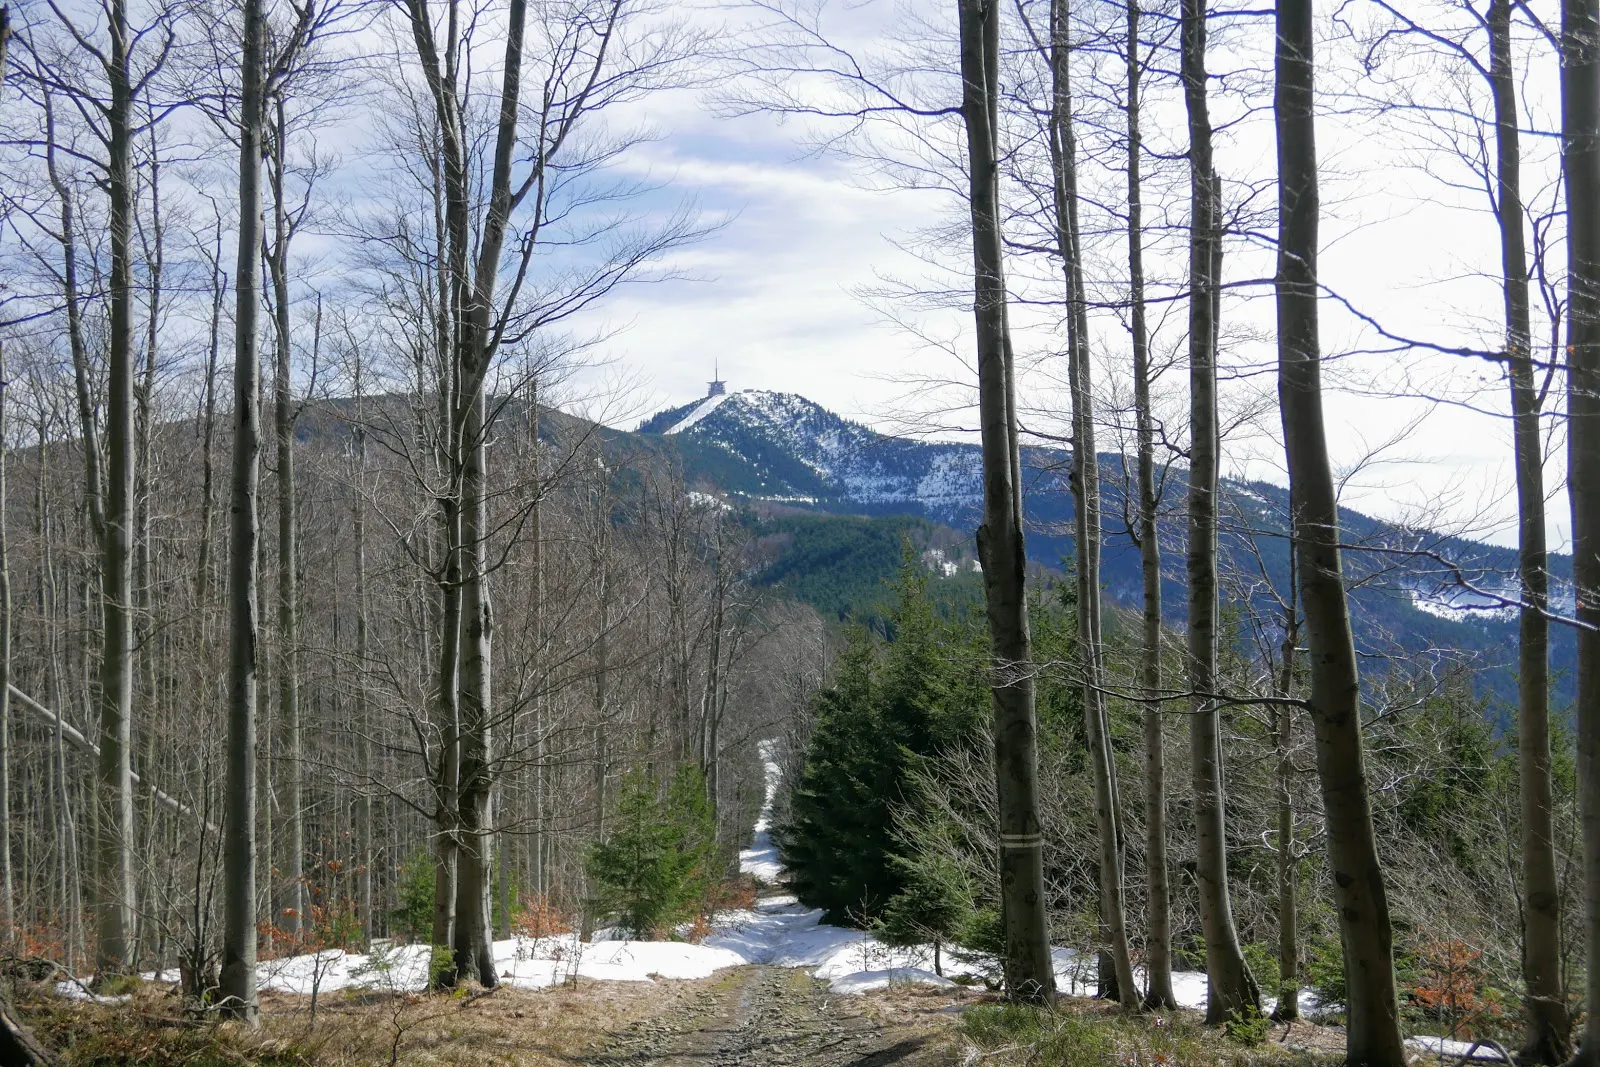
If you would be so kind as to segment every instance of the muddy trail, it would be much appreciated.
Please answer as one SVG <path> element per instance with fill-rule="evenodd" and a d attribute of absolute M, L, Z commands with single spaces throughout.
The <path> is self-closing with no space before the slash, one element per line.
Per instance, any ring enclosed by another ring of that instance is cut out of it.
<path fill-rule="evenodd" d="M 747 966 L 729 970 L 660 1016 L 636 1022 L 613 1036 L 599 1052 L 585 1059 L 589 1067 L 946 1067 L 956 1062 L 948 998 L 917 997 L 902 1001 L 828 995 L 825 984 L 794 968 Z"/>

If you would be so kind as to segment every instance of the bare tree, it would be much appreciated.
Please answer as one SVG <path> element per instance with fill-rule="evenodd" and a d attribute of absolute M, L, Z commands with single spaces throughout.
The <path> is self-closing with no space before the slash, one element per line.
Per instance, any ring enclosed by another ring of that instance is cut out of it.
<path fill-rule="evenodd" d="M 1489 79 L 1494 102 L 1497 194 L 1494 199 L 1501 240 L 1502 286 L 1509 371 L 1518 508 L 1518 562 L 1523 606 L 1519 609 L 1518 726 L 1524 913 L 1523 971 L 1527 1030 L 1521 1056 L 1529 1063 L 1560 1064 L 1568 1057 L 1570 1028 L 1561 967 L 1560 903 L 1553 832 L 1549 729 L 1549 582 L 1545 525 L 1544 455 L 1532 344 L 1519 143 L 1520 133 L 1512 53 L 1510 0 L 1490 0 L 1488 18 L 1491 57 Z"/>
<path fill-rule="evenodd" d="M 1583 829 L 1583 919 L 1587 981 L 1585 1024 L 1575 1062 L 1588 1065 L 1600 1063 L 1600 199 L 1593 194 L 1600 185 L 1600 4 L 1595 0 L 1563 0 L 1561 32 L 1562 71 L 1561 78 L 1563 173 L 1566 192 L 1568 263 L 1567 385 L 1568 479 L 1572 526 L 1572 554 L 1578 628 L 1575 708 L 1580 811 Z"/>
<path fill-rule="evenodd" d="M 1006 942 L 1005 977 L 1009 997 L 1022 1002 L 1050 1003 L 1054 996 L 1054 978 L 1045 917 L 1041 829 L 1037 804 L 1037 744 L 1029 626 L 1025 587 L 1025 557 L 1014 361 L 1009 330 L 1000 219 L 997 131 L 998 120 L 999 4 L 994 0 L 959 0 L 962 109 L 966 132 L 983 461 L 984 517 L 977 536 L 983 568 L 992 657 L 999 863 Z"/>
<path fill-rule="evenodd" d="M 1338 503 L 1328 453 L 1322 406 L 1317 267 L 1320 207 L 1315 136 L 1313 67 L 1315 26 L 1311 0 L 1281 0 L 1276 17 L 1275 109 L 1279 200 L 1277 287 L 1279 401 L 1290 482 L 1293 543 L 1309 648 L 1310 708 L 1316 739 L 1316 759 L 1327 828 L 1327 850 L 1347 979 L 1347 1061 L 1360 1067 L 1400 1067 L 1407 1061 L 1400 1036 L 1387 897 L 1374 834 L 1362 739 L 1361 692 L 1340 557 Z"/>
<path fill-rule="evenodd" d="M 241 54 L 241 94 L 238 118 L 239 168 L 238 244 L 235 271 L 235 308 L 233 454 L 230 482 L 230 531 L 228 557 L 228 618 L 229 622 L 227 779 L 224 860 L 224 935 L 221 987 L 225 1011 L 252 1024 L 260 1014 L 256 988 L 256 766 L 258 621 L 257 608 L 260 365 L 258 329 L 260 301 L 261 193 L 260 170 L 265 143 L 264 0 L 245 0 Z"/>
<path fill-rule="evenodd" d="M 1171 978 L 1171 905 L 1167 853 L 1165 763 L 1165 732 L 1161 706 L 1154 701 L 1162 687 L 1161 641 L 1162 637 L 1161 561 L 1158 529 L 1154 421 L 1152 412 L 1150 350 L 1145 287 L 1142 176 L 1141 98 L 1144 61 L 1140 57 L 1140 0 L 1126 0 L 1126 100 L 1129 308 L 1136 427 L 1138 517 L 1135 538 L 1140 552 L 1142 615 L 1139 685 L 1147 702 L 1144 712 L 1145 839 L 1147 880 L 1146 1007 L 1158 1009 L 1177 1006 Z"/>
<path fill-rule="evenodd" d="M 1195 802 L 1196 876 L 1206 952 L 1208 985 L 1207 1022 L 1215 1024 L 1260 1010 L 1258 987 L 1244 959 L 1233 920 L 1227 870 L 1221 738 L 1216 683 L 1218 604 L 1217 579 L 1217 513 L 1219 430 L 1216 371 L 1222 249 L 1220 182 L 1214 167 L 1206 65 L 1207 0 L 1183 0 L 1181 18 L 1181 73 L 1188 119 L 1191 199 L 1189 269 L 1190 456 L 1188 546 L 1188 684 L 1192 693 L 1190 714 L 1191 770 Z"/>

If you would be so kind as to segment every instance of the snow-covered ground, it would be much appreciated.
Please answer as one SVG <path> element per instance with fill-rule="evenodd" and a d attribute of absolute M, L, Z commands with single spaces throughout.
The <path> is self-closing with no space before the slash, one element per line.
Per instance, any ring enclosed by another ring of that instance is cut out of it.
<path fill-rule="evenodd" d="M 755 877 L 768 892 L 750 909 L 714 915 L 711 933 L 700 942 L 614 940 L 603 930 L 587 943 L 572 935 L 494 942 L 495 967 L 506 985 L 534 990 L 562 983 L 575 975 L 595 980 L 634 981 L 704 978 L 724 968 L 754 964 L 805 969 L 836 993 L 859 994 L 901 983 L 954 987 L 953 978 L 979 977 L 988 962 L 944 954 L 942 977 L 933 970 L 933 946 L 891 947 L 862 931 L 823 924 L 821 909 L 806 908 L 781 890 L 782 867 L 769 829 L 780 773 L 770 742 L 760 745 L 767 778 L 766 800 L 750 848 L 740 852 L 740 871 Z M 258 973 L 261 988 L 296 994 L 326 993 L 353 988 L 408 991 L 426 986 L 429 946 L 384 946 L 367 955 L 334 951 L 263 962 Z M 1052 950 L 1058 990 L 1077 995 L 1092 994 L 1097 978 L 1096 958 L 1063 946 Z M 1182 1007 L 1204 1009 L 1208 995 L 1204 973 L 1181 971 L 1173 974 L 1174 993 Z M 1412 1038 L 1407 1043 L 1418 1051 L 1456 1058 L 1467 1053 L 1469 1044 L 1437 1038 Z M 79 983 L 60 983 L 62 996 L 92 997 Z M 1301 1011 L 1311 1014 L 1317 1006 L 1312 994 L 1302 992 Z M 1479 1049 L 1475 1059 L 1498 1059 L 1492 1049 Z"/>

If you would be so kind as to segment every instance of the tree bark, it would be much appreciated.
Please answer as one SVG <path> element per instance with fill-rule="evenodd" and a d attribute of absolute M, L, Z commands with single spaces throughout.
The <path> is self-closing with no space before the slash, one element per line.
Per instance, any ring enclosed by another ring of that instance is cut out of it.
<path fill-rule="evenodd" d="M 133 968 L 135 919 L 134 807 L 131 783 L 131 737 L 133 673 L 133 598 L 131 562 L 134 474 L 133 380 L 132 113 L 129 54 L 132 42 L 125 0 L 110 0 L 110 106 L 107 112 L 110 257 L 110 326 L 106 415 L 106 514 L 101 536 L 102 651 L 99 676 L 100 748 L 95 820 L 96 848 L 95 906 L 97 914 L 96 972 L 100 975 L 125 973 Z"/>
<path fill-rule="evenodd" d="M 1191 459 L 1187 559 L 1189 589 L 1188 682 L 1192 692 L 1190 734 L 1196 832 L 1196 874 L 1199 909 L 1205 942 L 1208 980 L 1207 1023 L 1215 1024 L 1260 1011 L 1259 990 L 1242 954 L 1233 919 L 1227 872 L 1224 786 L 1219 714 L 1215 699 L 1218 613 L 1217 562 L 1217 500 L 1219 438 L 1216 385 L 1216 351 L 1221 253 L 1220 186 L 1213 165 L 1206 67 L 1206 0 L 1183 0 L 1181 22 L 1181 70 L 1188 119 L 1191 198 L 1189 338 Z"/>
<path fill-rule="evenodd" d="M 47 1067 L 55 1062 L 54 1058 L 42 1043 L 31 1032 L 5 994 L 0 992 L 0 1067 Z"/>
<path fill-rule="evenodd" d="M 493 621 L 487 586 L 485 542 L 487 535 L 485 400 L 481 384 L 470 401 L 463 431 L 467 461 L 463 477 L 462 538 L 463 573 L 462 592 L 462 653 L 460 678 L 459 867 L 454 948 L 458 976 L 471 976 L 487 989 L 495 986 L 499 979 L 493 963 L 490 900 L 493 834 L 490 658 Z"/>
<path fill-rule="evenodd" d="M 354 354 L 354 385 L 356 416 L 353 433 L 355 439 L 357 491 L 355 495 L 352 521 L 356 558 L 356 632 L 358 757 L 361 786 L 357 800 L 359 863 L 358 900 L 362 918 L 364 939 L 369 943 L 376 934 L 373 891 L 373 868 L 375 863 L 373 791 L 376 786 L 372 739 L 373 723 L 367 689 L 370 649 L 366 522 L 367 451 L 361 354 L 358 348 Z"/>
<path fill-rule="evenodd" d="M 1292 757 L 1293 727 L 1293 708 L 1283 704 L 1272 709 L 1277 762 L 1274 781 L 1277 824 L 1277 863 L 1279 942 L 1279 984 L 1273 1018 L 1276 1022 L 1299 1019 L 1298 874 L 1292 785 L 1295 770 Z M 1291 697 L 1294 687 L 1299 630 L 1297 555 L 1291 538 L 1289 546 L 1289 592 L 1284 611 L 1280 672 L 1277 694 L 1281 699 Z"/>
<path fill-rule="evenodd" d="M 1567 216 L 1568 282 L 1568 477 L 1577 622 L 1576 717 L 1580 817 L 1583 839 L 1585 961 L 1588 983 L 1585 1022 L 1576 1061 L 1588 1065 L 1600 1064 L 1600 199 L 1595 196 L 1600 176 L 1600 0 L 1562 0 L 1562 147 Z"/>
<path fill-rule="evenodd" d="M 1526 1063 L 1559 1064 L 1570 1055 L 1570 1027 L 1561 968 L 1560 903 L 1553 838 L 1549 732 L 1548 657 L 1549 642 L 1547 553 L 1540 403 L 1533 362 L 1528 279 L 1521 193 L 1519 131 L 1511 37 L 1511 0 L 1491 0 L 1488 21 L 1491 54 L 1490 81 L 1494 104 L 1497 176 L 1495 204 L 1501 239 L 1502 282 L 1511 400 L 1519 523 L 1519 576 L 1523 605 L 1519 611 L 1519 761 L 1523 879 L 1523 968 L 1526 1031 L 1519 1059 Z"/>
<path fill-rule="evenodd" d="M 960 64 L 963 83 L 962 111 L 966 132 L 974 271 L 974 312 L 977 341 L 985 513 L 976 536 L 984 574 L 986 610 L 990 633 L 1001 896 L 1006 945 L 1004 968 L 1008 996 L 1015 1001 L 1050 1004 L 1055 994 L 1045 908 L 1041 827 L 1038 814 L 1037 745 L 1030 637 L 1025 586 L 1026 560 L 1023 528 L 1013 360 L 1008 326 L 999 209 L 997 127 L 999 40 L 999 8 L 996 0 L 959 0 Z"/>
<path fill-rule="evenodd" d="M 0 347 L 0 924 L 0 939 L 9 940 L 16 935 L 16 891 L 12 852 L 12 820 L 10 804 L 11 778 L 10 736 L 11 732 L 10 693 L 12 661 L 13 608 L 10 565 L 7 478 L 9 385 L 3 347 Z M 0 24 L 0 37 L 5 36 L 5 27 Z M 3 55 L 0 55 L 0 71 L 3 71 Z"/>
<path fill-rule="evenodd" d="M 1279 396 L 1290 483 L 1293 537 L 1310 659 L 1310 711 L 1315 733 L 1316 760 L 1327 829 L 1327 848 L 1347 982 L 1347 1062 L 1356 1067 L 1400 1067 L 1406 1062 L 1399 1029 L 1389 912 L 1371 816 L 1361 732 L 1359 677 L 1340 560 L 1337 503 L 1326 440 L 1321 397 L 1317 272 L 1319 204 L 1313 99 L 1314 18 L 1312 0 L 1280 0 L 1277 9 L 1275 105 L 1279 178 L 1279 242 L 1277 288 L 1279 351 Z"/>
<path fill-rule="evenodd" d="M 224 933 L 220 988 L 224 1013 L 254 1024 L 260 1016 L 256 985 L 256 726 L 258 643 L 257 590 L 260 374 L 258 340 L 260 288 L 261 204 L 260 172 L 263 144 L 264 104 L 262 91 L 264 22 L 263 0 L 244 0 L 239 135 L 240 151 L 238 241 L 235 283 L 234 441 L 230 481 L 228 730 L 223 871 Z"/>
<path fill-rule="evenodd" d="M 1167 1010 L 1177 1006 L 1171 978 L 1171 916 L 1166 824 L 1165 735 L 1161 707 L 1154 702 L 1162 687 L 1161 646 L 1162 612 L 1161 576 L 1149 352 L 1143 259 L 1140 100 L 1143 65 L 1139 54 L 1140 0 L 1127 0 L 1127 173 L 1130 315 L 1137 448 L 1138 530 L 1142 586 L 1142 619 L 1139 685 L 1147 702 L 1143 714 L 1146 805 L 1147 931 L 1145 954 L 1147 985 L 1144 1007 Z"/>
<path fill-rule="evenodd" d="M 272 245 L 266 258 L 272 284 L 275 345 L 274 403 L 277 480 L 277 534 L 278 711 L 287 744 L 288 782 L 288 890 L 289 932 L 298 937 L 306 930 L 307 889 L 304 876 L 305 830 L 299 648 L 298 528 L 294 446 L 296 416 L 292 394 L 289 247 L 292 233 L 285 196 L 286 113 L 281 95 L 275 101 L 275 121 L 269 149 L 273 219 Z"/>

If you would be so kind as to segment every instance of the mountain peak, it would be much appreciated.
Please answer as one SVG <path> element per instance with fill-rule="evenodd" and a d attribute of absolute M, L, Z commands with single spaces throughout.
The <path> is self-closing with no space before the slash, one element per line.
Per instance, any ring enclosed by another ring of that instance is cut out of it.
<path fill-rule="evenodd" d="M 705 398 L 658 413 L 641 426 L 641 431 L 678 438 L 684 446 L 725 460 L 735 458 L 748 474 L 744 481 L 753 496 L 870 508 L 955 509 L 965 513 L 978 499 L 980 460 L 976 447 L 963 444 L 931 444 L 892 437 L 837 415 L 805 397 L 791 393 L 752 388 L 735 391 L 711 390 Z"/>
<path fill-rule="evenodd" d="M 717 421 L 775 426 L 824 422 L 842 425 L 852 425 L 814 402 L 797 394 L 750 388 L 732 391 L 720 387 L 725 383 L 713 382 L 708 394 L 699 400 L 659 412 L 641 425 L 640 431 L 672 436 L 693 430 L 714 413 L 722 410 Z"/>

